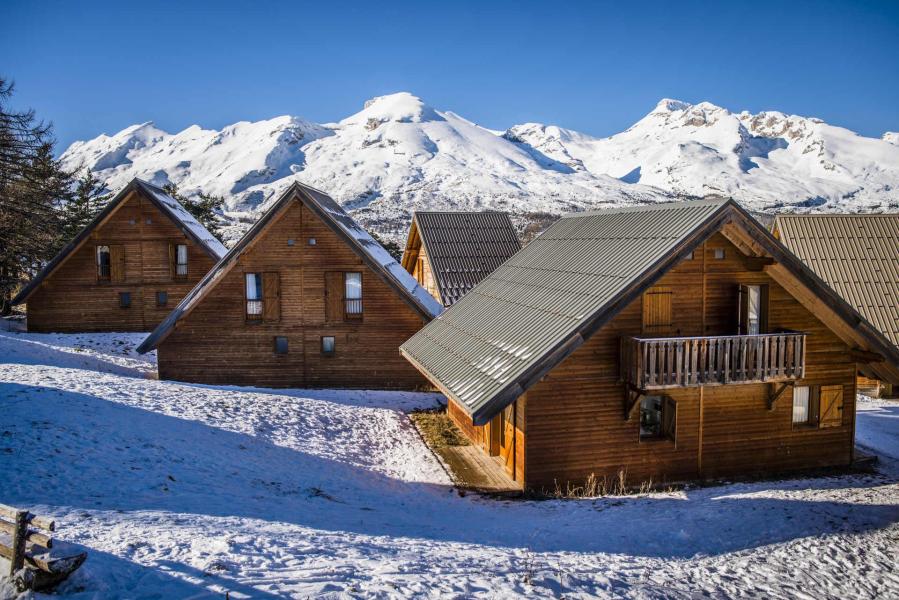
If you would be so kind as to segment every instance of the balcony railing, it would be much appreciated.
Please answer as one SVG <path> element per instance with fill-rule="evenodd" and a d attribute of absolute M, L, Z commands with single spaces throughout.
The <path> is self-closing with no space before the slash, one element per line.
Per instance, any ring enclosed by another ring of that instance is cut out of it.
<path fill-rule="evenodd" d="M 363 302 L 361 298 L 344 298 L 345 308 L 345 318 L 349 320 L 361 319 L 363 315 Z"/>
<path fill-rule="evenodd" d="M 672 338 L 621 338 L 621 378 L 635 389 L 645 390 L 745 383 L 778 382 L 800 379 L 804 376 L 806 337 L 805 333 L 778 333 L 754 335 L 682 337 Z"/>

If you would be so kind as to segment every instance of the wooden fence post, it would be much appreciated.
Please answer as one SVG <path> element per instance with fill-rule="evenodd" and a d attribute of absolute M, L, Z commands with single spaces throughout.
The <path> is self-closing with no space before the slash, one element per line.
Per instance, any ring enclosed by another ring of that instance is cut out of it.
<path fill-rule="evenodd" d="M 12 556 L 10 562 L 9 578 L 13 578 L 18 571 L 24 566 L 26 543 L 28 524 L 28 512 L 23 510 L 18 510 L 15 512 L 14 525 L 15 527 L 12 538 L 11 543 Z"/>

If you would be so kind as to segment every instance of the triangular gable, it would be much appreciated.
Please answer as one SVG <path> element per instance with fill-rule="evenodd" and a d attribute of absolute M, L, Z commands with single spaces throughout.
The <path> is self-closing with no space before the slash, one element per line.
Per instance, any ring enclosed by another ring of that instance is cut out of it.
<path fill-rule="evenodd" d="M 100 213 L 73 238 L 15 297 L 12 302 L 13 305 L 23 303 L 40 285 L 48 277 L 85 243 L 93 231 L 108 220 L 121 206 L 130 193 L 136 191 L 145 196 L 189 238 L 201 248 L 212 258 L 217 261 L 228 252 L 226 248 L 176 200 L 159 188 L 139 179 L 135 178 L 111 199 Z"/>
<path fill-rule="evenodd" d="M 378 243 L 332 199 L 322 192 L 298 183 L 293 183 L 247 232 L 186 296 L 179 304 L 136 350 L 141 353 L 155 349 L 170 333 L 178 321 L 191 312 L 196 305 L 212 290 L 237 263 L 238 259 L 268 228 L 294 199 L 301 202 L 322 220 L 338 237 L 342 238 L 373 272 L 397 292 L 400 297 L 426 321 L 438 316 L 444 308 L 411 277 L 382 246 Z"/>
<path fill-rule="evenodd" d="M 864 323 L 863 318 L 797 259 L 735 202 L 718 200 L 681 203 L 590 213 L 563 218 L 547 230 L 548 238 L 535 246 L 541 236 L 439 317 L 401 346 L 401 353 L 471 415 L 474 424 L 483 425 L 532 386 L 710 236 L 719 230 L 749 256 L 771 257 L 771 275 L 795 295 L 804 290 L 817 301 L 816 310 L 841 320 L 838 335 L 852 345 L 879 354 L 899 369 L 899 356 L 884 337 Z M 567 253 L 572 248 L 583 250 L 582 255 Z"/>

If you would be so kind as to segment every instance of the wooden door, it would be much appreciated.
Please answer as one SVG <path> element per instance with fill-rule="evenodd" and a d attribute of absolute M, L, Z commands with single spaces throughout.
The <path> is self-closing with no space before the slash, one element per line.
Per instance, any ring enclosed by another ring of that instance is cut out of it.
<path fill-rule="evenodd" d="M 514 477 L 515 449 L 515 407 L 514 403 L 505 408 L 501 414 L 501 421 L 499 447 L 499 455 L 506 471 Z"/>
<path fill-rule="evenodd" d="M 656 286 L 651 288 L 643 295 L 642 306 L 643 317 L 642 321 L 643 327 L 643 334 L 647 335 L 662 336 L 670 335 L 672 328 L 672 291 L 669 287 Z"/>

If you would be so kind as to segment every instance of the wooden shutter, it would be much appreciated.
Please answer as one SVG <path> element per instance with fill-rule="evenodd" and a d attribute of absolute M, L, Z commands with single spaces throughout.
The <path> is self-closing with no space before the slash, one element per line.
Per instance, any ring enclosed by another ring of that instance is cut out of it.
<path fill-rule="evenodd" d="M 749 313 L 749 290 L 747 285 L 739 285 L 738 296 L 737 332 L 738 335 L 748 335 Z"/>
<path fill-rule="evenodd" d="M 280 278 L 278 272 L 266 272 L 262 274 L 263 284 L 263 320 L 268 322 L 279 321 L 281 312 L 280 301 Z"/>
<path fill-rule="evenodd" d="M 176 274 L 177 250 L 175 243 L 169 243 L 168 246 L 169 266 L 170 270 L 170 278 L 175 280 Z"/>
<path fill-rule="evenodd" d="M 674 440 L 676 435 L 676 402 L 671 398 L 667 396 L 663 398 L 662 413 L 662 435 L 673 440 Z"/>
<path fill-rule="evenodd" d="M 827 385 L 820 387 L 819 403 L 819 428 L 837 427 L 842 425 L 843 403 L 843 385 Z"/>
<path fill-rule="evenodd" d="M 665 287 L 652 287 L 643 295 L 643 327 L 644 333 L 662 334 L 666 334 L 670 333 L 672 322 L 672 293 L 670 289 Z"/>
<path fill-rule="evenodd" d="M 110 278 L 112 282 L 125 282 L 125 254 L 123 245 L 109 245 L 110 255 Z"/>
<path fill-rule="evenodd" d="M 327 322 L 339 322 L 344 320 L 344 272 L 325 272 L 325 317 Z"/>

